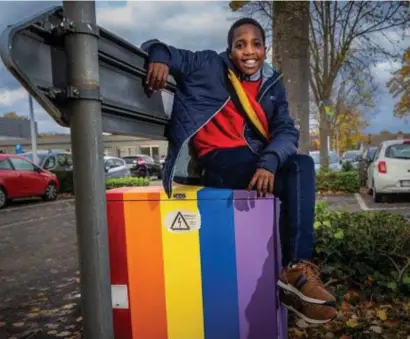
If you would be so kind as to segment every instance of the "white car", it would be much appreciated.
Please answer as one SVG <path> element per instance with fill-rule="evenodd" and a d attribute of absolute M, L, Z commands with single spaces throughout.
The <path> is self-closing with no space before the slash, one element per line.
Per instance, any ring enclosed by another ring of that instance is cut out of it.
<path fill-rule="evenodd" d="M 330 153 L 329 151 L 329 171 L 341 171 L 342 167 L 340 163 L 339 159 L 336 153 L 331 151 Z M 313 151 L 308 154 L 313 158 L 315 166 L 315 170 L 316 172 L 320 171 L 320 152 L 318 151 Z"/>
<path fill-rule="evenodd" d="M 372 194 L 374 202 L 381 202 L 384 195 L 401 193 L 406 194 L 410 193 L 410 140 L 389 140 L 381 143 L 378 148 L 371 163 L 368 168 L 368 174 L 367 185 L 368 191 Z"/>

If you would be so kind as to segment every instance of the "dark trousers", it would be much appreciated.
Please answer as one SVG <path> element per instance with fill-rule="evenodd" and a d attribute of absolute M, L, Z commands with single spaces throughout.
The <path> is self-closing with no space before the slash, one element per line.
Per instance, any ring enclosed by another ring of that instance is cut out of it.
<path fill-rule="evenodd" d="M 286 163 L 282 164 L 275 175 L 274 184 L 274 195 L 281 200 L 280 225 L 284 264 L 304 260 L 311 260 L 314 240 L 314 231 L 313 227 L 314 221 L 315 195 L 315 177 L 314 162 L 310 156 L 297 154 L 289 158 Z M 208 187 L 238 189 L 247 189 L 252 177 L 256 170 L 257 157 L 247 147 L 214 151 L 200 159 L 200 165 L 204 170 L 203 185 Z"/>

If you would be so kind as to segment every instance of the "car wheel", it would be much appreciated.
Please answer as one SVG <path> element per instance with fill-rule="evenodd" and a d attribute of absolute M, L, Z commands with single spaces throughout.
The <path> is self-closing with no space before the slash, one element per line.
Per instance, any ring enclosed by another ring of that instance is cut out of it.
<path fill-rule="evenodd" d="M 57 199 L 58 194 L 56 185 L 53 183 L 49 183 L 44 194 L 43 199 L 46 201 L 53 201 Z"/>
<path fill-rule="evenodd" d="M 375 188 L 373 186 L 372 192 L 372 196 L 373 200 L 375 203 L 379 203 L 382 202 L 383 198 L 383 196 L 379 193 L 377 193 Z"/>
<path fill-rule="evenodd" d="M 7 196 L 5 191 L 1 186 L 0 189 L 0 209 L 6 206 L 7 202 Z"/>

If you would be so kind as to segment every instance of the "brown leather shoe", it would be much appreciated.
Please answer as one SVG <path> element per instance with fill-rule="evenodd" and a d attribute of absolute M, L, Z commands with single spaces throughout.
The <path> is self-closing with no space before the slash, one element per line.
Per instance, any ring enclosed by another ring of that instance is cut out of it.
<path fill-rule="evenodd" d="M 286 290 L 280 290 L 280 298 L 282 305 L 290 311 L 296 314 L 300 318 L 308 323 L 315 324 L 322 324 L 327 323 L 331 321 L 337 317 L 338 312 L 334 307 L 316 304 L 308 303 L 302 300 L 293 293 L 289 292 Z"/>
<path fill-rule="evenodd" d="M 330 293 L 325 288 L 319 277 L 319 268 L 315 265 L 309 262 L 300 262 L 300 263 L 284 268 L 281 273 L 279 278 L 278 285 L 280 287 L 284 290 L 292 293 L 304 301 L 310 303 L 331 306 L 336 306 L 336 298 Z"/>

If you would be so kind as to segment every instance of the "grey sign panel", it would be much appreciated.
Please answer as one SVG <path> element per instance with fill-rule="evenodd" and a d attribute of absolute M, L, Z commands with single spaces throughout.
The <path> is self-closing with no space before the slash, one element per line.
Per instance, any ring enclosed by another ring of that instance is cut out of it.
<path fill-rule="evenodd" d="M 138 48 L 99 26 L 99 48 L 100 96 L 102 101 L 103 131 L 108 133 L 159 138 L 163 138 L 165 126 L 168 120 L 173 101 L 173 92 L 176 85 L 171 77 L 164 92 L 149 95 L 144 84 L 147 55 Z M 66 71 L 67 60 L 64 49 L 64 35 L 60 33 L 66 26 L 62 7 L 54 7 L 20 23 L 9 27 L 3 32 L 0 42 L 0 53 L 5 66 L 33 97 L 52 117 L 57 123 L 65 127 L 69 127 L 69 116 L 67 100 L 78 94 L 67 82 Z"/>

